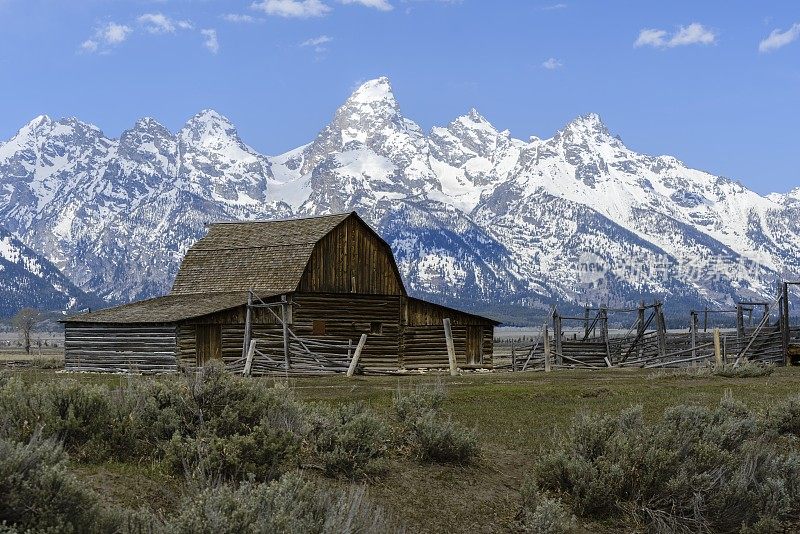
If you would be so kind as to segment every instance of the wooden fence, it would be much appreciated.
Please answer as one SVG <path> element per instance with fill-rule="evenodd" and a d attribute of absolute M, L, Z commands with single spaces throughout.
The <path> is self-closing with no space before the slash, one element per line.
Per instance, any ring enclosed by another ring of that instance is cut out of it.
<path fill-rule="evenodd" d="M 495 368 L 514 371 L 545 370 L 556 368 L 579 368 L 598 369 L 616 367 L 660 368 L 699 365 L 707 362 L 739 364 L 743 361 L 755 361 L 782 365 L 792 363 L 792 353 L 800 354 L 800 326 L 791 326 L 788 315 L 785 285 L 782 293 L 774 302 L 739 302 L 734 310 L 689 312 L 689 326 L 682 331 L 668 330 L 661 302 L 630 309 L 585 308 L 583 317 L 562 316 L 554 309 L 550 319 L 532 339 L 506 342 L 495 340 Z M 609 313 L 636 314 L 633 324 L 625 333 L 611 334 L 609 327 Z M 718 314 L 735 314 L 737 327 L 725 330 L 708 326 Z M 777 310 L 777 318 L 770 313 Z"/>

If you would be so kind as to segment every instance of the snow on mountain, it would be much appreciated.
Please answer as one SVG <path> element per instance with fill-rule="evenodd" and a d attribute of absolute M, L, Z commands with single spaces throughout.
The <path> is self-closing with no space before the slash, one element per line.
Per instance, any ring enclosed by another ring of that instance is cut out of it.
<path fill-rule="evenodd" d="M 31 306 L 43 310 L 57 311 L 75 310 L 99 302 L 87 295 L 76 287 L 48 261 L 37 254 L 17 239 L 7 230 L 0 226 L 0 318 L 8 318 L 25 306 Z"/>
<path fill-rule="evenodd" d="M 174 135 L 152 118 L 141 119 L 118 139 L 109 139 L 97 128 L 73 119 L 36 118 L 0 147 L 0 223 L 63 270 L 80 287 L 111 300 L 129 300 L 166 292 L 184 252 L 203 233 L 206 222 L 221 219 L 258 219 L 357 210 L 378 229 L 394 249 L 409 290 L 441 299 L 539 306 L 553 300 L 623 303 L 653 294 L 687 305 L 724 304 L 738 297 L 771 297 L 778 279 L 800 277 L 800 189 L 785 195 L 760 196 L 732 180 L 691 169 L 673 157 L 638 154 L 613 135 L 595 113 L 577 118 L 548 139 L 519 140 L 498 129 L 475 110 L 427 133 L 403 114 L 386 77 L 365 82 L 335 112 L 332 121 L 309 143 L 276 157 L 266 157 L 245 144 L 230 121 L 213 110 L 202 110 Z"/>

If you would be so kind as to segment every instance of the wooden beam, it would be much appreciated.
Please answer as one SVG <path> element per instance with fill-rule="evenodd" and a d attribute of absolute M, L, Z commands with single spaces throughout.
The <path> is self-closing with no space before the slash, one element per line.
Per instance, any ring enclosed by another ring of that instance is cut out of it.
<path fill-rule="evenodd" d="M 554 337 L 555 359 L 556 365 L 562 365 L 562 323 L 561 318 L 557 311 L 554 308 L 552 316 Z"/>
<path fill-rule="evenodd" d="M 251 336 L 251 318 L 253 302 L 253 293 L 251 289 L 248 293 L 248 299 L 247 303 L 246 316 L 244 336 L 242 354 L 243 359 L 247 356 L 247 352 L 249 348 Z"/>
<path fill-rule="evenodd" d="M 737 336 L 737 340 L 740 344 L 744 342 L 745 333 L 744 330 L 744 324 L 743 305 L 740 303 L 738 303 L 736 309 L 736 320 Z"/>
<path fill-rule="evenodd" d="M 447 347 L 450 371 L 451 376 L 458 376 L 458 370 L 454 345 L 450 319 L 444 317 L 443 322 Z"/>
<path fill-rule="evenodd" d="M 347 372 L 347 377 L 352 377 L 356 369 L 359 360 L 367 339 L 367 334 L 362 334 L 359 341 L 354 354 L 350 362 Z"/>
<path fill-rule="evenodd" d="M 243 376 L 250 376 L 251 372 L 252 364 L 254 355 L 256 350 L 257 340 L 254 339 L 250 342 L 246 357 L 245 364 L 243 371 Z"/>
<path fill-rule="evenodd" d="M 549 339 L 548 328 L 546 324 L 543 327 L 543 335 L 544 358 L 545 372 L 551 372 L 550 351 L 550 343 Z"/>
<path fill-rule="evenodd" d="M 664 357 L 666 354 L 666 325 L 662 305 L 659 301 L 656 306 L 655 312 L 656 316 L 656 323 L 658 342 L 658 351 L 660 356 Z"/>
<path fill-rule="evenodd" d="M 785 365 L 791 365 L 791 359 L 789 355 L 790 333 L 789 308 L 788 291 L 788 282 L 783 282 L 781 290 L 781 298 L 780 312 L 779 310 L 781 321 L 782 345 Z"/>
<path fill-rule="evenodd" d="M 722 366 L 723 362 L 721 348 L 720 332 L 719 328 L 714 328 L 713 334 L 714 348 L 715 362 L 717 366 Z"/>
<path fill-rule="evenodd" d="M 289 340 L 288 317 L 288 303 L 285 295 L 282 295 L 281 318 L 283 337 L 283 344 L 285 365 L 287 372 L 291 367 L 291 361 L 289 349 Z"/>

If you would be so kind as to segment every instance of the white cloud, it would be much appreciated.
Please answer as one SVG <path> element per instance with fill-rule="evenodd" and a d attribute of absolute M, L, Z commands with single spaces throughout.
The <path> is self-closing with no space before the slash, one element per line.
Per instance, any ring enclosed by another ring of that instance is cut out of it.
<path fill-rule="evenodd" d="M 299 45 L 302 47 L 315 46 L 319 46 L 333 41 L 333 39 L 326 35 L 321 35 L 321 36 L 304 41 Z"/>
<path fill-rule="evenodd" d="M 96 52 L 98 48 L 98 42 L 92 39 L 88 39 L 82 43 L 80 47 L 83 52 L 90 53 Z"/>
<path fill-rule="evenodd" d="M 241 23 L 245 24 L 261 22 L 264 20 L 262 19 L 245 14 L 240 14 L 230 13 L 222 15 L 222 18 L 226 21 L 234 23 Z"/>
<path fill-rule="evenodd" d="M 125 41 L 133 30 L 128 26 L 111 22 L 99 30 L 99 36 L 108 44 L 113 45 L 121 43 Z"/>
<path fill-rule="evenodd" d="M 563 63 L 556 58 L 551 57 L 542 63 L 542 67 L 549 70 L 556 70 L 563 67 Z"/>
<path fill-rule="evenodd" d="M 558 10 L 567 8 L 568 7 L 566 3 L 556 3 L 558 4 L 554 4 L 542 7 L 541 10 L 546 11 Z"/>
<path fill-rule="evenodd" d="M 392 4 L 387 0 L 338 0 L 343 4 L 358 4 L 367 7 L 373 8 L 382 11 L 389 11 L 393 9 Z"/>
<path fill-rule="evenodd" d="M 261 0 L 263 1 L 253 3 L 250 8 L 262 11 L 267 14 L 289 18 L 301 18 L 318 17 L 326 15 L 332 8 L 318 0 Z"/>
<path fill-rule="evenodd" d="M 217 33 L 215 29 L 202 29 L 200 32 L 205 39 L 203 44 L 211 53 L 216 54 L 219 50 L 219 43 Z"/>
<path fill-rule="evenodd" d="M 175 26 L 169 18 L 160 13 L 149 13 L 140 16 L 137 20 L 141 24 L 145 25 L 146 30 L 152 33 L 170 33 L 175 31 Z"/>
<path fill-rule="evenodd" d="M 666 40 L 667 32 L 663 30 L 653 29 L 642 29 L 634 45 L 636 47 L 647 46 L 662 47 L 666 45 Z"/>
<path fill-rule="evenodd" d="M 716 36 L 714 32 L 706 28 L 701 23 L 693 23 L 686 27 L 681 26 L 678 32 L 672 38 L 667 45 L 671 47 L 695 44 L 701 44 L 705 45 L 714 44 L 716 40 Z"/>
<path fill-rule="evenodd" d="M 687 26 L 680 26 L 676 32 L 670 37 L 667 31 L 659 29 L 642 29 L 637 39 L 634 44 L 634 47 L 638 47 L 649 46 L 657 48 L 668 48 L 698 44 L 708 45 L 715 43 L 717 37 L 713 30 L 708 29 L 701 24 L 694 22 Z"/>
<path fill-rule="evenodd" d="M 81 43 L 79 49 L 85 53 L 93 53 L 97 52 L 104 53 L 108 53 L 111 47 L 115 46 L 125 41 L 133 31 L 129 26 L 112 22 L 110 22 L 95 30 L 93 36 Z"/>
<path fill-rule="evenodd" d="M 788 30 L 784 31 L 777 29 L 773 30 L 769 35 L 759 43 L 759 51 L 763 53 L 773 51 L 783 47 L 791 43 L 800 37 L 800 23 L 794 23 Z"/>

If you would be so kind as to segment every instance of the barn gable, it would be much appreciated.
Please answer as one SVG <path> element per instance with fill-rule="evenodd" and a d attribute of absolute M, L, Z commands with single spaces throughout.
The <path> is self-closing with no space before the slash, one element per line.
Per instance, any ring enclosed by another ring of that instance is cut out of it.
<path fill-rule="evenodd" d="M 297 287 L 297 291 L 320 293 L 351 293 L 381 295 L 406 295 L 405 289 L 390 246 L 359 217 L 354 212 L 334 228 L 316 243 Z"/>
<path fill-rule="evenodd" d="M 272 294 L 289 293 L 297 290 L 335 293 L 406 294 L 389 246 L 365 223 L 354 213 L 277 221 L 217 223 L 212 224 L 206 237 L 202 238 L 187 252 L 173 285 L 171 295 L 244 291 L 251 289 Z"/>

